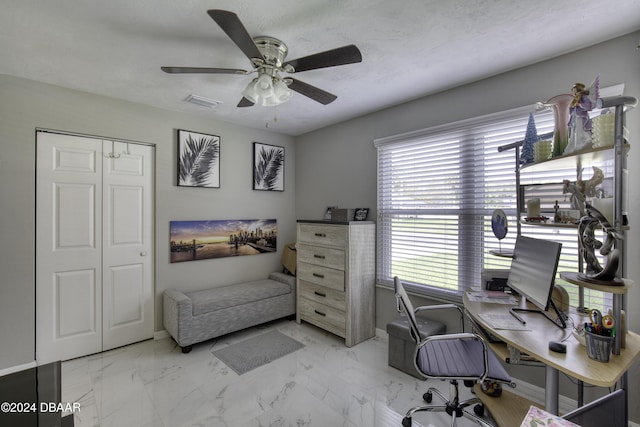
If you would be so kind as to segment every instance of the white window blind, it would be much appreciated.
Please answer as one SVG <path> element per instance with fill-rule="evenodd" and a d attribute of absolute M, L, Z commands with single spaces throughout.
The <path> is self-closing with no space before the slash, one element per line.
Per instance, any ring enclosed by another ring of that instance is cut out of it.
<path fill-rule="evenodd" d="M 444 300 L 460 301 L 463 292 L 470 287 L 480 285 L 482 271 L 486 269 L 509 269 L 510 259 L 491 255 L 488 251 L 513 249 L 516 237 L 516 166 L 515 149 L 498 152 L 498 147 L 523 140 L 532 106 L 530 107 L 406 134 L 376 140 L 378 168 L 377 237 L 377 282 L 391 287 L 394 275 L 401 277 L 414 292 Z M 578 271 L 577 230 L 522 225 L 522 234 L 562 242 L 563 246 L 559 271 Z M 528 174 L 526 184 L 538 181 L 562 183 L 563 179 L 576 180 L 576 169 L 567 169 Z M 506 238 L 499 242 L 491 230 L 491 217 L 494 209 L 502 209 L 508 215 L 509 231 Z M 553 116 L 551 112 L 542 112 L 534 115 L 538 134 L 553 132 Z M 569 209 L 569 199 L 563 196 L 560 189 L 557 198 L 562 209 Z M 566 287 L 572 297 L 572 305 L 577 305 L 577 288 L 567 283 Z M 594 296 L 602 303 L 602 294 L 596 291 Z"/>

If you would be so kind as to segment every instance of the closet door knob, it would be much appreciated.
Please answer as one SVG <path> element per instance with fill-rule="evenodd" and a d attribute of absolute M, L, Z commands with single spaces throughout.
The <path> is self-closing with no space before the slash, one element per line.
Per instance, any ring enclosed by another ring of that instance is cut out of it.
<path fill-rule="evenodd" d="M 141 257 L 143 257 L 147 255 L 147 252 L 145 251 L 141 251 L 140 254 Z"/>

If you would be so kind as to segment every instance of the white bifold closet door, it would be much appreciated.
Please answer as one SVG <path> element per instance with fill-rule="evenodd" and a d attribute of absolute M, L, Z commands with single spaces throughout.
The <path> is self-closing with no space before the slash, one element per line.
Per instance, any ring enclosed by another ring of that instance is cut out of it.
<path fill-rule="evenodd" d="M 39 364 L 83 356 L 151 338 L 154 330 L 153 263 L 153 180 L 154 150 L 152 146 L 80 136 L 37 131 L 36 204 L 36 359 Z"/>

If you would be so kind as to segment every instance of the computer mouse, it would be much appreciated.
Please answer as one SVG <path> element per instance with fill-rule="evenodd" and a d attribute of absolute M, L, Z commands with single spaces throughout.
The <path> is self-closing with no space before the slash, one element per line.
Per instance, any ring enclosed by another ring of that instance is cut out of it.
<path fill-rule="evenodd" d="M 560 353 L 566 353 L 566 345 L 560 342 L 553 341 L 549 341 L 549 350 Z"/>

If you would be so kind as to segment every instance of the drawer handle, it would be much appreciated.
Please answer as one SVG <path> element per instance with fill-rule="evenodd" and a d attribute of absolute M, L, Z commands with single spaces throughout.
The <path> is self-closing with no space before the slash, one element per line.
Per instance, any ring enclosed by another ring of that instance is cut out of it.
<path fill-rule="evenodd" d="M 315 233 L 313 234 L 317 237 L 326 237 L 326 234 L 324 233 Z"/>
<path fill-rule="evenodd" d="M 314 258 L 323 259 L 327 258 L 323 255 L 320 255 L 314 254 Z"/>
<path fill-rule="evenodd" d="M 321 316 L 326 316 L 326 314 L 321 312 L 317 310 L 314 310 L 315 313 Z"/>
<path fill-rule="evenodd" d="M 314 294 L 321 297 L 326 297 L 326 294 L 325 293 L 317 292 L 319 291 L 314 291 Z"/>
<path fill-rule="evenodd" d="M 322 274 L 316 273 L 311 274 L 315 277 L 322 278 L 323 280 L 325 276 Z"/>

